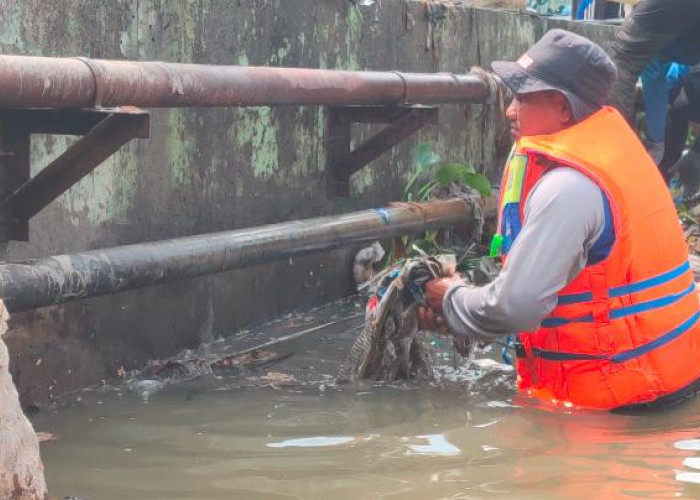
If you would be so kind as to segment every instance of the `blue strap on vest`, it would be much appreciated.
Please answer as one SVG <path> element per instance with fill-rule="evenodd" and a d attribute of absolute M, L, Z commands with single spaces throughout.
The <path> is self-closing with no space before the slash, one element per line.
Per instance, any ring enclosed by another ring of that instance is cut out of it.
<path fill-rule="evenodd" d="M 511 357 L 508 351 L 513 345 L 514 341 L 512 335 L 507 336 L 504 344 L 501 350 L 501 357 L 504 362 L 505 363 L 512 366 L 513 364 Z"/>
<path fill-rule="evenodd" d="M 501 250 L 502 254 L 507 254 L 522 228 L 522 224 L 520 214 L 520 203 L 507 203 L 503 209 L 502 218 L 502 227 L 501 232 L 503 239 Z"/>
<path fill-rule="evenodd" d="M 604 226 L 602 231 L 598 238 L 591 247 L 588 254 L 587 266 L 596 264 L 608 257 L 615 241 L 615 236 L 614 223 L 610 203 L 607 197 L 601 190 L 600 193 L 603 201 L 604 211 Z"/>

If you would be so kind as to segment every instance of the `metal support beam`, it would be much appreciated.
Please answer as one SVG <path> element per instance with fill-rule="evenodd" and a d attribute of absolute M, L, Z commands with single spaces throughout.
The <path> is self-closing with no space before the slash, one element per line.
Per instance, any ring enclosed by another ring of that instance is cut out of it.
<path fill-rule="evenodd" d="M 38 115 L 34 115 L 30 112 L 15 113 L 24 130 L 22 138 L 27 144 L 20 144 L 19 139 L 13 142 L 15 149 L 24 148 L 27 152 L 26 162 L 28 166 L 28 133 L 50 133 L 75 134 L 88 130 L 84 136 L 73 144 L 62 154 L 32 178 L 25 181 L 10 194 L 4 197 L 0 203 L 0 217 L 13 228 L 26 227 L 28 220 L 85 176 L 132 138 L 149 138 L 149 114 L 137 109 L 116 109 L 112 110 L 69 112 L 65 121 L 58 119 L 58 115 L 43 111 Z M 20 234 L 15 230 L 4 233 L 7 239 L 26 239 L 27 233 Z M 12 157 L 20 161 L 16 151 Z M 48 119 L 42 123 L 42 118 Z"/>
<path fill-rule="evenodd" d="M 5 198 L 30 178 L 30 134 L 25 124 L 2 120 L 0 124 L 0 200 Z M 11 213 L 0 210 L 0 241 L 19 240 L 26 241 L 28 237 L 28 222 L 14 217 Z"/>
<path fill-rule="evenodd" d="M 328 108 L 328 114 L 326 130 L 326 163 L 325 167 L 327 198 L 344 197 L 349 196 L 349 176 L 344 176 L 341 166 L 351 150 L 351 143 L 352 121 L 348 120 L 344 115 L 341 108 Z"/>
<path fill-rule="evenodd" d="M 343 174 L 348 177 L 356 172 L 361 168 L 415 133 L 427 124 L 437 124 L 438 116 L 438 108 L 418 108 L 412 110 L 403 117 L 397 120 L 349 153 L 341 164 L 336 167 L 341 169 Z"/>
<path fill-rule="evenodd" d="M 329 107 L 329 117 L 327 123 L 327 147 L 326 180 L 328 197 L 349 197 L 350 178 L 354 173 L 428 124 L 437 124 L 439 113 L 438 107 L 408 106 L 406 107 Z M 390 123 L 387 127 L 351 151 L 351 123 Z"/>
<path fill-rule="evenodd" d="M 326 251 L 341 247 L 469 222 L 472 217 L 472 208 L 462 199 L 450 199 L 421 204 L 398 203 L 385 208 L 355 212 L 341 215 L 294 221 L 258 227 L 92 251 L 69 255 L 62 255 L 24 262 L 0 264 L 0 295 L 11 312 L 24 310 L 174 281 L 180 279 L 222 272 L 290 257 Z"/>
<path fill-rule="evenodd" d="M 12 128 L 20 128 L 31 134 L 46 134 L 82 136 L 86 134 L 108 115 L 106 113 L 125 112 L 130 112 L 129 108 L 112 109 L 108 110 L 88 109 L 0 109 L 0 122 L 10 124 Z"/>

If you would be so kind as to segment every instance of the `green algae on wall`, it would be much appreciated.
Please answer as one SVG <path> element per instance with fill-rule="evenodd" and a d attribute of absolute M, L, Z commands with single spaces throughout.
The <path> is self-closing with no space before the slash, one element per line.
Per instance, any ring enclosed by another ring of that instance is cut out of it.
<path fill-rule="evenodd" d="M 300 54 L 304 54 L 305 45 L 306 39 L 305 34 L 303 31 L 299 33 L 298 38 L 299 43 L 300 47 Z"/>
<path fill-rule="evenodd" d="M 320 148 L 319 143 L 319 138 L 312 133 L 310 135 L 305 119 L 308 113 L 319 113 L 321 111 L 303 107 L 298 109 L 296 113 L 297 119 L 293 129 L 293 134 L 296 140 L 294 146 L 295 153 L 291 168 L 285 168 L 281 171 L 288 176 L 292 176 L 292 183 L 294 178 L 304 176 L 310 173 L 318 170 L 315 153 Z"/>
<path fill-rule="evenodd" d="M 323 144 L 326 131 L 327 119 L 327 113 L 325 108 L 319 108 L 316 115 L 316 133 L 315 137 L 318 142 L 316 152 L 316 163 L 317 167 L 321 172 L 326 168 L 326 150 Z"/>
<path fill-rule="evenodd" d="M 8 52 L 12 52 L 16 51 L 21 53 L 25 51 L 24 37 L 22 32 L 23 28 L 22 23 L 22 10 L 20 2 L 11 2 L 7 4 L 7 9 L 0 13 L 0 48 L 9 49 Z"/>
<path fill-rule="evenodd" d="M 168 127 L 166 131 L 167 137 L 167 150 L 170 170 L 172 177 L 177 184 L 182 185 L 190 184 L 196 175 L 196 171 L 194 168 L 193 161 L 198 150 L 197 143 L 190 132 L 192 127 L 189 118 L 193 112 L 190 110 L 176 109 L 168 110 Z"/>
<path fill-rule="evenodd" d="M 342 68 L 348 70 L 356 70 L 360 69 L 359 65 L 357 52 L 359 49 L 359 44 L 361 36 L 362 26 L 362 15 L 359 6 L 353 6 L 348 9 L 346 21 L 347 25 L 345 32 L 345 57 L 341 64 Z"/>
<path fill-rule="evenodd" d="M 278 168 L 278 154 L 277 131 L 276 127 L 273 123 L 271 107 L 257 107 L 253 108 L 238 109 L 236 115 L 235 132 L 235 140 L 239 147 L 250 145 L 251 150 L 250 167 L 254 177 L 269 178 L 274 176 Z"/>
<path fill-rule="evenodd" d="M 362 168 L 351 177 L 351 189 L 354 194 L 361 195 L 365 193 L 368 189 L 372 187 L 374 180 L 374 171 L 372 166 L 366 166 Z"/>
<path fill-rule="evenodd" d="M 112 221 L 124 220 L 134 201 L 137 172 L 137 143 L 133 141 L 123 147 L 75 184 L 67 191 L 57 198 L 56 203 L 65 208 L 69 223 L 76 228 L 85 224 L 97 225 Z M 31 175 L 33 176 L 66 150 L 76 139 L 63 136 L 33 136 L 31 148 Z"/>
<path fill-rule="evenodd" d="M 174 52 L 168 54 L 168 60 L 180 62 L 198 62 L 199 56 L 205 52 L 207 39 L 205 31 L 207 27 L 207 19 L 210 7 L 208 0 L 180 0 L 168 4 L 170 8 L 168 10 L 172 16 L 166 22 L 170 29 L 175 31 L 176 37 L 167 47 Z"/>
<path fill-rule="evenodd" d="M 243 66 L 249 66 L 250 64 L 249 60 L 246 54 L 242 53 L 237 56 L 236 61 L 238 65 Z"/>
<path fill-rule="evenodd" d="M 289 53 L 290 45 L 290 40 L 283 36 L 282 41 L 282 46 L 278 48 L 277 52 L 270 56 L 269 60 L 269 64 L 274 66 L 278 66 L 283 64 Z"/>
<path fill-rule="evenodd" d="M 54 56 L 59 57 L 81 56 L 110 59 L 120 57 L 121 33 L 129 23 L 132 14 L 129 9 L 137 4 L 135 0 L 113 1 L 55 0 L 49 2 L 42 0 L 19 0 L 22 11 L 22 54 L 27 55 Z M 9 1 L 0 1 L 0 18 L 7 12 Z"/>

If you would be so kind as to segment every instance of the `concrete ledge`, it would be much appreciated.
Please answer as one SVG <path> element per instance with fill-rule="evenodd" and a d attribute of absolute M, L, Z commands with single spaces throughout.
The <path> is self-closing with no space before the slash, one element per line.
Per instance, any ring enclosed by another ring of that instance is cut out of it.
<path fill-rule="evenodd" d="M 4 305 L 0 300 L 0 498 L 25 499 L 40 499 L 46 497 L 46 487 L 41 459 L 39 455 L 39 444 L 32 426 L 23 413 L 20 404 L 18 394 L 14 386 L 8 370 L 9 355 L 3 340 L 3 336 L 7 330 L 8 313 Z"/>

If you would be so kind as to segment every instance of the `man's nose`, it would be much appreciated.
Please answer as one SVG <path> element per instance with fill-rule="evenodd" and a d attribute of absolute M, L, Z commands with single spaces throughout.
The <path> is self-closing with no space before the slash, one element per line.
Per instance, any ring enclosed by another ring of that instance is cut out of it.
<path fill-rule="evenodd" d="M 512 121 L 516 121 L 517 119 L 517 106 L 518 108 L 517 98 L 514 98 L 511 102 L 506 111 L 505 115 L 508 120 Z"/>

